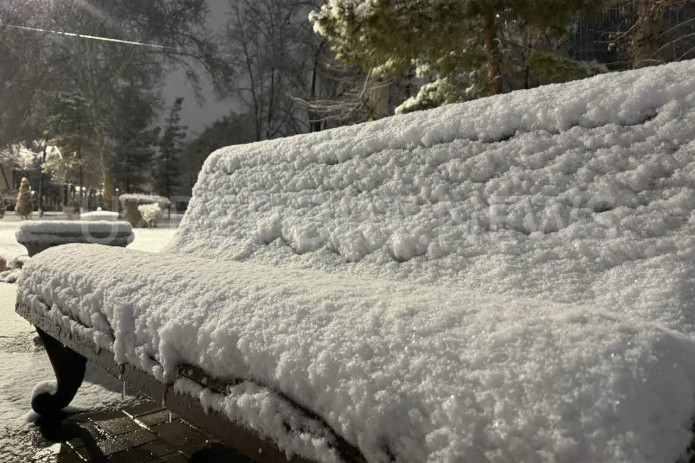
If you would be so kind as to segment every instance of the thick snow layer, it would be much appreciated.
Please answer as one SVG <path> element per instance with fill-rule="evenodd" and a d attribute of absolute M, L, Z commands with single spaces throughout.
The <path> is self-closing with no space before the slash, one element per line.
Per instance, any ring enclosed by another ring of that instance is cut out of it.
<path fill-rule="evenodd" d="M 254 265 L 85 245 L 70 245 L 46 250 L 26 263 L 17 298 L 39 311 L 49 311 L 54 320 L 114 351 L 117 361 L 133 363 L 158 376 L 172 377 L 178 363 L 196 364 L 222 378 L 240 378 L 271 387 L 322 416 L 332 428 L 361 449 L 370 461 L 457 461 L 584 461 L 675 462 L 691 441 L 690 425 L 695 412 L 695 345 L 688 338 L 659 327 L 578 306 L 500 296 L 480 296 L 445 287 L 404 284 Z M 230 394 L 232 416 L 279 441 L 288 449 L 328 461 L 334 458 L 323 439 L 310 440 L 303 432 L 288 433 L 276 414 L 256 410 L 262 405 L 247 397 L 255 391 L 240 391 L 243 401 Z M 206 405 L 224 409 L 224 398 L 208 398 Z M 277 398 L 267 397 L 266 408 L 282 410 Z M 254 423 L 242 420 L 245 409 Z"/>
<path fill-rule="evenodd" d="M 695 279 L 692 266 L 695 246 L 695 61 L 637 71 L 606 75 L 582 81 L 534 89 L 322 133 L 222 149 L 209 158 L 198 181 L 189 210 L 169 250 L 176 252 L 425 283 L 436 282 L 488 293 L 501 293 L 566 302 L 596 303 L 622 313 L 639 310 L 643 317 L 686 332 L 695 331 L 689 314 L 695 311 Z"/>
<path fill-rule="evenodd" d="M 17 297 L 70 329 L 161 378 L 171 378 L 178 362 L 193 363 L 217 376 L 241 378 L 248 387 L 215 397 L 179 380 L 177 387 L 277 441 L 287 450 L 328 461 L 334 458 L 328 435 L 319 429 L 315 440 L 276 421 L 286 397 L 310 409 L 373 461 L 673 462 L 687 452 L 695 410 L 695 61 L 530 90 L 322 133 L 223 149 L 208 158 L 181 226 L 165 254 L 153 255 L 118 249 L 73 245 L 45 251 L 26 264 Z"/>
<path fill-rule="evenodd" d="M 119 199 L 122 204 L 126 202 L 134 202 L 138 204 L 158 204 L 163 207 L 167 207 L 169 204 L 169 200 L 166 198 L 161 196 L 155 195 L 124 194 L 119 196 Z"/>
<path fill-rule="evenodd" d="M 334 437 L 324 424 L 309 418 L 294 406 L 267 387 L 261 386 L 251 381 L 247 381 L 228 387 L 225 394 L 216 393 L 186 378 L 180 378 L 174 384 L 174 390 L 179 393 L 187 394 L 198 399 L 205 410 L 213 410 L 226 414 L 230 419 L 241 423 L 265 436 L 271 436 L 280 448 L 285 449 L 288 458 L 297 453 L 314 460 L 328 462 L 341 462 L 340 455 L 330 446 L 335 445 Z"/>
<path fill-rule="evenodd" d="M 119 217 L 119 213 L 110 211 L 104 211 L 100 208 L 96 211 L 84 213 L 80 215 L 80 220 L 85 221 L 116 221 Z"/>

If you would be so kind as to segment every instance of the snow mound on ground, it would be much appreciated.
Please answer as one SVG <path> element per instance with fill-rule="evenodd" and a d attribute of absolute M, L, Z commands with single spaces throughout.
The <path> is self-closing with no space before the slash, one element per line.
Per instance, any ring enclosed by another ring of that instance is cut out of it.
<path fill-rule="evenodd" d="M 313 272 L 287 272 L 278 268 L 85 245 L 69 245 L 44 251 L 26 264 L 18 298 L 39 311 L 47 311 L 56 321 L 113 349 L 118 362 L 129 362 L 172 378 L 179 363 L 195 364 L 221 378 L 240 378 L 277 391 L 322 416 L 330 427 L 358 446 L 370 461 L 555 461 L 578 462 L 592 461 L 675 462 L 693 438 L 690 429 L 695 408 L 695 344 L 677 333 L 580 306 L 491 295 L 483 296 L 448 288 L 358 279 Z M 231 395 L 226 399 L 201 396 L 207 406 L 230 410 L 231 415 L 291 450 L 326 462 L 335 459 L 326 438 L 311 438 L 284 423 L 298 418 L 278 419 L 277 413 L 261 413 L 258 402 Z M 270 410 L 283 410 L 278 395 L 256 390 Z M 195 387 L 178 384 L 180 390 L 201 394 Z"/>
<path fill-rule="evenodd" d="M 695 280 L 692 273 L 695 241 L 695 62 L 686 62 L 535 89 L 319 133 L 222 149 L 208 159 L 181 227 L 168 249 L 173 252 L 422 283 L 443 283 L 465 289 L 574 303 L 594 303 L 631 316 L 638 311 L 648 319 L 679 330 L 695 333 Z"/>
<path fill-rule="evenodd" d="M 81 214 L 80 216 L 80 220 L 85 221 L 117 221 L 119 217 L 119 213 L 110 211 L 104 211 L 99 207 L 98 210 Z"/>
<path fill-rule="evenodd" d="M 4 261 L 7 270 L 0 272 L 0 282 L 12 284 L 16 282 L 21 273 L 23 264 L 30 259 L 28 255 L 19 255 L 15 252 L 11 252 L 0 248 L 0 261 Z"/>

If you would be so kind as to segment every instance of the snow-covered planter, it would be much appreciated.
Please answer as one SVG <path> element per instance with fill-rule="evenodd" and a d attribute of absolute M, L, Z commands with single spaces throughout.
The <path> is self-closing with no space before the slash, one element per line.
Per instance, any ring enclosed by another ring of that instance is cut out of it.
<path fill-rule="evenodd" d="M 133 241 L 132 226 L 127 222 L 121 221 L 33 221 L 22 223 L 16 233 L 16 238 L 18 242 L 26 247 L 30 257 L 35 255 L 51 247 L 73 243 L 80 243 L 99 244 L 111 246 L 125 247 Z"/>
<path fill-rule="evenodd" d="M 148 227 L 147 222 L 143 220 L 141 213 L 138 208 L 142 205 L 155 204 L 163 211 L 167 210 L 170 206 L 170 200 L 164 197 L 156 195 L 147 195 L 125 194 L 118 197 L 123 211 L 123 218 L 127 221 L 134 227 Z"/>
<path fill-rule="evenodd" d="M 110 211 L 103 211 L 100 206 L 96 211 L 80 214 L 80 220 L 85 221 L 117 221 L 119 218 L 119 213 Z"/>
<path fill-rule="evenodd" d="M 222 149 L 208 157 L 183 220 L 167 250 L 155 254 L 96 246 L 72 245 L 48 250 L 27 262 L 18 290 L 18 311 L 84 352 L 95 349 L 113 372 L 155 381 L 167 406 L 190 413 L 202 427 L 220 416 L 274 444 L 277 451 L 315 461 L 424 462 L 601 462 L 672 463 L 685 459 L 692 441 L 695 397 L 695 62 L 685 62 L 524 91 L 319 133 Z M 247 450 L 255 461 L 278 461 L 269 451 L 253 442 Z"/>
<path fill-rule="evenodd" d="M 140 213 L 142 218 L 147 225 L 148 228 L 156 228 L 158 220 L 162 213 L 160 206 L 156 204 L 146 204 L 138 206 L 138 210 Z"/>

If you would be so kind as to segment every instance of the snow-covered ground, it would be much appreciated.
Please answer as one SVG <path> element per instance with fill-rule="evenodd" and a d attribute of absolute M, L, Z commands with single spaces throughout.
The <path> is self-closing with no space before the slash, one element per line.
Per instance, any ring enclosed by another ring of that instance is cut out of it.
<path fill-rule="evenodd" d="M 45 352 L 36 342 L 36 333 L 32 326 L 14 312 L 17 285 L 0 283 L 0 462 L 18 462 L 35 453 L 31 420 L 35 417 L 30 408 L 31 389 L 38 383 L 54 380 L 52 368 Z M 139 401 L 137 397 L 129 395 L 123 400 L 121 383 L 95 366 L 89 363 L 85 381 L 71 405 L 73 409 L 96 410 L 129 405 Z M 15 233 L 21 221 L 9 213 L 0 223 L 0 257 L 12 257 L 26 253 L 26 249 L 15 241 Z M 135 241 L 129 246 L 142 251 L 159 251 L 174 233 L 173 227 L 150 230 L 135 229 Z M 56 219 L 61 217 L 50 215 L 49 219 Z"/>
<path fill-rule="evenodd" d="M 134 229 L 135 241 L 128 246 L 131 249 L 153 252 L 159 252 L 172 237 L 179 222 L 182 217 L 172 217 L 171 223 L 167 220 L 163 220 L 159 228 L 151 229 Z M 20 218 L 15 216 L 13 212 L 8 212 L 3 219 L 0 219 L 0 257 L 14 257 L 18 255 L 26 254 L 26 249 L 16 241 L 15 233 L 22 222 Z M 47 213 L 42 220 L 63 220 L 65 215 L 57 213 Z M 35 216 L 32 221 L 38 220 Z"/>
<path fill-rule="evenodd" d="M 172 237 L 175 231 L 175 228 L 158 228 L 154 229 L 134 229 L 135 240 L 127 248 L 131 249 L 150 252 L 160 252 Z"/>

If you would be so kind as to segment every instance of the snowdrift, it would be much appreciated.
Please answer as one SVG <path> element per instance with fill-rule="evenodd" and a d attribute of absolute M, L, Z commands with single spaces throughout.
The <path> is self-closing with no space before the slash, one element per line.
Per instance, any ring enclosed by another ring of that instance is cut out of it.
<path fill-rule="evenodd" d="M 695 61 L 540 88 L 317 134 L 227 148 L 212 154 L 202 171 L 186 217 L 166 253 L 156 255 L 102 247 L 74 245 L 47 250 L 26 264 L 17 298 L 115 354 L 118 361 L 129 361 L 163 379 L 173 379 L 178 363 L 195 364 L 217 376 L 246 379 L 222 397 L 178 379 L 175 386 L 274 440 L 285 450 L 323 461 L 333 461 L 331 429 L 359 448 L 369 461 L 674 462 L 687 454 L 695 408 Z M 326 420 L 317 423 L 291 409 L 282 397 L 288 397 Z"/>

